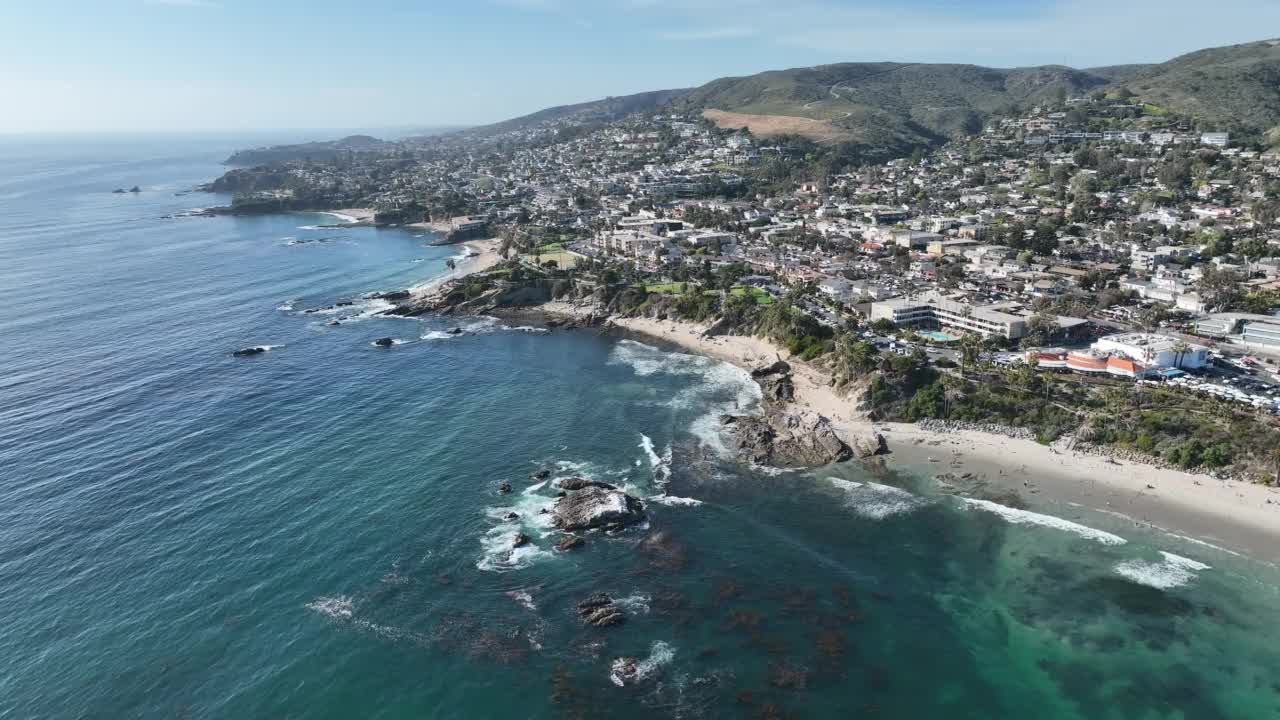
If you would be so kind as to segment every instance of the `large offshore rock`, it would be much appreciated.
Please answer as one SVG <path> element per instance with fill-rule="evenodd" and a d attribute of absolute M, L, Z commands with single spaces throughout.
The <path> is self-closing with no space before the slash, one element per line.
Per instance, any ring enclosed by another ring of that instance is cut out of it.
<path fill-rule="evenodd" d="M 552 511 L 554 525 L 561 530 L 574 531 L 602 528 L 619 528 L 639 522 L 645 518 L 643 504 L 640 500 L 617 489 L 589 485 L 579 490 L 569 492 L 555 502 Z"/>

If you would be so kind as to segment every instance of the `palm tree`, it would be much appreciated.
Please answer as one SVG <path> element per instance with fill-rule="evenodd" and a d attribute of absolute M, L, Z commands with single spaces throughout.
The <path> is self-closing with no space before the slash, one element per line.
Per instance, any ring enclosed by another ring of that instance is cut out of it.
<path fill-rule="evenodd" d="M 1190 345 L 1183 340 L 1179 339 L 1174 342 L 1172 349 L 1175 354 L 1175 359 L 1174 368 L 1180 368 L 1182 360 L 1191 349 Z"/>
<path fill-rule="evenodd" d="M 960 340 L 958 345 L 960 353 L 961 364 L 960 371 L 961 376 L 964 377 L 966 365 L 971 365 L 976 361 L 980 354 L 981 350 L 981 340 L 974 333 L 966 333 Z"/>

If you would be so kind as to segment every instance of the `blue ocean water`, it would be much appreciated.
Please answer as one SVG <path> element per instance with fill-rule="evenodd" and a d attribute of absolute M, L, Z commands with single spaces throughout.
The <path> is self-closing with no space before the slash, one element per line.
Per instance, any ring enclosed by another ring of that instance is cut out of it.
<path fill-rule="evenodd" d="M 60 142 L 0 141 L 0 338 L 7 351 L 0 378 L 0 604 L 7 611 L 0 664 L 0 718 L 692 717 L 1099 718 L 1263 718 L 1280 716 L 1276 615 L 1280 577 L 1272 566 L 1098 516 L 1064 521 L 938 494 L 924 479 L 848 467 L 782 475 L 741 467 L 722 456 L 714 429 L 717 413 L 756 402 L 750 380 L 732 367 L 635 341 L 531 327 L 497 319 L 383 319 L 362 294 L 429 281 L 457 251 L 409 229 L 333 228 L 333 216 L 165 217 L 226 199 L 184 191 L 221 173 L 220 160 L 248 139 L 79 140 Z M 555 491 L 527 478 L 539 468 L 615 481 L 648 501 L 648 524 L 562 554 L 538 515 Z M 608 630 L 581 627 L 573 605 L 596 590 L 608 592 L 628 610 L 628 623 Z M 634 656 L 647 679 L 634 688 L 610 680 L 613 661 Z M 508 555 L 509 538 L 526 531 L 534 545 Z M 255 358 L 230 355 L 248 344 L 273 347 Z M 389 349 L 370 344 L 384 335 L 405 341 Z M 304 312 L 349 300 L 337 313 Z"/>

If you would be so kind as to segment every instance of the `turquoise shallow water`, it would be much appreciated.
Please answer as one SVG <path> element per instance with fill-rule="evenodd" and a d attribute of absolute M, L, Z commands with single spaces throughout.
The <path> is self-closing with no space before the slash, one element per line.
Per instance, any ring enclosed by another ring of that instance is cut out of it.
<path fill-rule="evenodd" d="M 794 475 L 752 471 L 721 459 L 713 430 L 716 413 L 755 402 L 742 373 L 712 361 L 585 333 L 546 333 L 485 319 L 460 321 L 472 334 L 443 338 L 449 322 L 361 318 L 376 306 L 357 301 L 340 327 L 302 310 L 431 278 L 454 253 L 402 229 L 301 229 L 334 221 L 323 216 L 163 219 L 216 198 L 173 194 L 214 176 L 232 141 L 0 146 L 0 339 L 8 350 L 0 381 L 0 595 L 6 615 L 0 666 L 0 718 L 560 717 L 1231 718 L 1278 717 L 1277 572 L 1268 565 L 1075 510 L 1068 523 L 940 495 L 921 478 L 873 475 L 855 466 Z M 648 525 L 615 537 L 591 536 L 580 552 L 557 554 L 536 517 L 553 495 L 525 478 L 539 467 L 609 479 L 650 500 Z M 609 592 L 628 609 L 628 623 L 605 631 L 580 627 L 572 605 L 597 589 Z M 625 654 L 640 659 L 650 678 L 639 687 L 617 688 L 609 679 L 612 660 Z M 517 527 L 500 519 L 513 508 L 535 547 L 507 559 L 502 545 Z M 261 357 L 231 358 L 232 349 L 256 344 L 278 346 Z M 388 350 L 369 345 L 383 335 L 407 341 Z M 145 188 L 139 197 L 108 192 L 135 183 Z M 505 479 L 517 486 L 511 497 L 493 491 Z"/>

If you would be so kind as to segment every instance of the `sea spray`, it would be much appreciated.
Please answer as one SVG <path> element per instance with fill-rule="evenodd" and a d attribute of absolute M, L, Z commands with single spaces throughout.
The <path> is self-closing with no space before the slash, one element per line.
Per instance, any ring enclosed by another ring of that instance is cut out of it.
<path fill-rule="evenodd" d="M 609 677 L 612 683 L 619 687 L 642 682 L 654 676 L 673 661 L 675 654 L 675 648 L 664 641 L 655 641 L 651 647 L 649 656 L 643 660 L 635 662 L 627 658 L 618 658 L 612 663 Z"/>

